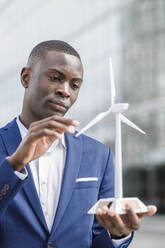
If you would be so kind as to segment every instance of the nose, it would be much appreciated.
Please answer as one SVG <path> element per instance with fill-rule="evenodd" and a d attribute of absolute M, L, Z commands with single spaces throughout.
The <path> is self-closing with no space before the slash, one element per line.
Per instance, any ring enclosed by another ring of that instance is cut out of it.
<path fill-rule="evenodd" d="M 56 94 L 57 94 L 62 97 L 65 98 L 69 98 L 70 96 L 70 90 L 69 83 L 68 82 L 64 82 L 60 84 L 56 90 Z"/>

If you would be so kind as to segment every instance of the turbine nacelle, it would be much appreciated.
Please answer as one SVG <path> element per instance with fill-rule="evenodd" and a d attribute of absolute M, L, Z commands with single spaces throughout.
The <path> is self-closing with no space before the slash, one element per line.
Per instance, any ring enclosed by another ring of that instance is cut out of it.
<path fill-rule="evenodd" d="M 112 107 L 112 113 L 122 113 L 128 109 L 129 108 L 129 104 L 127 103 L 115 103 L 117 104 L 113 104 Z"/>

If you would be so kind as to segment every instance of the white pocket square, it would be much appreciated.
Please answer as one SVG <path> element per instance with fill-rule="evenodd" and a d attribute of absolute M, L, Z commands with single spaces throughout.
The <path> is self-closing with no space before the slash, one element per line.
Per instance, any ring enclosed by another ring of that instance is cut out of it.
<path fill-rule="evenodd" d="M 85 178 L 77 178 L 76 181 L 77 182 L 92 181 L 98 181 L 98 178 L 96 177 L 89 177 Z"/>

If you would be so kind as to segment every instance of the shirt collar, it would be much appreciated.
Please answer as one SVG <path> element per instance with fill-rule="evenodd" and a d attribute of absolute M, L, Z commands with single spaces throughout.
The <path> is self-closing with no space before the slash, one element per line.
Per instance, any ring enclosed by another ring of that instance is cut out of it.
<path fill-rule="evenodd" d="M 62 145 L 64 149 L 65 147 L 66 149 L 66 144 L 64 135 L 63 133 L 62 138 L 61 140 L 58 139 L 54 141 L 50 147 L 47 152 L 50 152 L 54 150 L 57 145 Z M 21 122 L 19 117 L 17 117 L 16 120 L 17 124 L 21 134 L 22 139 L 25 137 L 28 131 L 28 129 L 24 126 L 22 122 Z"/>

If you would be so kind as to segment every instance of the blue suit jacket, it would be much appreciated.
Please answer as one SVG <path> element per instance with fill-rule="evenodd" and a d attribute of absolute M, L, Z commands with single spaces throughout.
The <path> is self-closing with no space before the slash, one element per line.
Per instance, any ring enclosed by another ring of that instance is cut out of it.
<path fill-rule="evenodd" d="M 92 205 L 100 198 L 112 197 L 114 193 L 114 173 L 112 157 L 110 149 L 102 144 L 84 135 L 77 138 L 72 135 L 66 134 L 67 153 L 61 192 L 58 207 L 51 232 L 49 233 L 45 220 L 30 170 L 29 166 L 27 165 L 29 175 L 26 180 L 21 180 L 16 176 L 6 158 L 16 150 L 21 140 L 20 133 L 15 119 L 0 130 L 0 248 L 44 248 L 48 247 L 65 248 L 104 248 L 113 248 L 112 242 L 106 231 L 98 224 L 93 215 L 88 215 L 87 212 Z M 98 177 L 98 181 L 75 182 L 77 178 L 82 178 L 85 177 Z M 127 247 L 130 241 L 124 244 L 120 247 Z"/>

